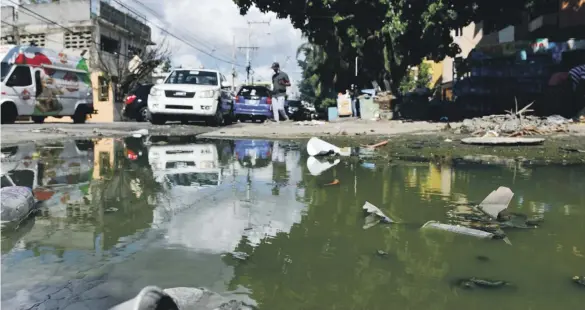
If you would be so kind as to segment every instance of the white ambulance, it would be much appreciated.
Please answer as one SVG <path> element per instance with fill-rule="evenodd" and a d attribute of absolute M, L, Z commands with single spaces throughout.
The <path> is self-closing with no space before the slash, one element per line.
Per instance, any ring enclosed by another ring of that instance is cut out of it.
<path fill-rule="evenodd" d="M 93 105 L 93 96 L 89 70 L 86 61 L 83 57 L 62 52 L 58 52 L 35 46 L 1 45 L 0 49 L 1 69 L 1 94 L 0 99 L 2 124 L 14 123 L 18 117 L 30 116 L 35 123 L 42 123 L 47 116 L 60 117 L 67 116 L 72 117 L 74 123 L 85 123 L 87 115 L 95 113 Z"/>

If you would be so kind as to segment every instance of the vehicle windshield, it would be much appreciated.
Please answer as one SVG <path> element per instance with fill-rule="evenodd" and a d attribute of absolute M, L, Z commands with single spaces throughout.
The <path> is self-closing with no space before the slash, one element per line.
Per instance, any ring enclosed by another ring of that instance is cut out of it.
<path fill-rule="evenodd" d="M 213 186 L 218 185 L 219 179 L 219 172 L 212 172 L 210 173 L 185 173 L 171 174 L 166 176 L 171 185 L 176 186 Z"/>
<path fill-rule="evenodd" d="M 270 92 L 266 87 L 258 86 L 244 86 L 239 90 L 238 95 L 243 96 L 254 96 L 267 97 L 269 96 Z"/>
<path fill-rule="evenodd" d="M 8 74 L 11 68 L 11 65 L 5 62 L 1 62 L 1 81 L 5 81 L 4 80 Z"/>
<path fill-rule="evenodd" d="M 165 84 L 184 84 L 205 85 L 218 86 L 218 73 L 216 72 L 205 71 L 187 70 L 174 70 L 170 75 L 165 82 Z"/>

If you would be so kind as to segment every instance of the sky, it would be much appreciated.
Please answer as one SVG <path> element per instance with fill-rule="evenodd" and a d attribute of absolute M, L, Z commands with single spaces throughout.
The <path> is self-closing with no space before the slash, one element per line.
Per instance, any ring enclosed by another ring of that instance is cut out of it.
<path fill-rule="evenodd" d="M 274 13 L 264 14 L 253 6 L 246 16 L 240 16 L 238 7 L 230 0 L 116 0 L 145 16 L 153 31 L 153 42 L 159 42 L 166 40 L 172 49 L 172 62 L 174 66 L 193 67 L 218 68 L 230 81 L 232 64 L 226 62 L 232 61 L 234 46 L 233 42 L 235 35 L 236 47 L 248 46 L 248 34 L 250 33 L 250 46 L 255 46 L 259 48 L 251 52 L 251 65 L 254 72 L 255 79 L 270 81 L 272 71 L 269 67 L 273 61 L 279 62 L 282 70 L 286 72 L 290 77 L 294 81 L 300 78 L 301 72 L 296 60 L 296 50 L 304 41 L 299 30 L 294 29 L 288 19 L 277 19 Z M 236 57 L 238 81 L 245 81 L 246 50 L 236 48 Z M 158 27 L 162 27 L 169 32 L 188 41 L 192 47 L 162 32 Z M 199 51 L 195 50 L 192 45 L 220 59 L 215 59 Z M 270 22 L 270 24 L 253 24 L 249 27 L 247 21 L 254 22 Z M 114 0 L 111 4 L 125 10 Z"/>

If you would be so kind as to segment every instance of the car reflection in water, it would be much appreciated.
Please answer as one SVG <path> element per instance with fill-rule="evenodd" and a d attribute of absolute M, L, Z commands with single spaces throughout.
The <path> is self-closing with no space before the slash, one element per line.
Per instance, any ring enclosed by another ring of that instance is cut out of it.
<path fill-rule="evenodd" d="M 238 162 L 242 167 L 251 168 L 262 168 L 266 167 L 271 163 L 272 147 L 272 142 L 265 140 L 236 140 L 235 143 L 235 155 Z"/>
<path fill-rule="evenodd" d="M 159 205 L 155 210 L 155 224 L 162 221 L 166 218 L 170 211 L 177 212 L 184 208 L 190 208 L 200 196 L 199 192 L 204 189 L 207 189 L 219 186 L 222 180 L 222 170 L 219 164 L 218 150 L 215 144 L 206 143 L 204 144 L 196 144 L 166 145 L 162 146 L 156 145 L 150 146 L 148 152 L 148 160 L 151 167 L 154 179 L 163 186 L 164 192 L 163 197 L 159 197 Z M 165 204 L 168 198 L 172 199 L 172 205 Z"/>

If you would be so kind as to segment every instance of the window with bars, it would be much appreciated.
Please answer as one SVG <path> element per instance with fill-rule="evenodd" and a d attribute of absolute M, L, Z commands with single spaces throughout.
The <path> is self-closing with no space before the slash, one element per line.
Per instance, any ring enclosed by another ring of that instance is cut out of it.
<path fill-rule="evenodd" d="M 23 45 L 30 45 L 34 43 L 37 46 L 41 47 L 45 47 L 46 45 L 46 35 L 44 34 L 29 34 L 25 35 L 20 35 L 20 44 Z"/>
<path fill-rule="evenodd" d="M 84 32 L 76 32 L 70 33 L 72 32 L 65 33 L 64 41 L 66 49 L 82 49 L 91 48 L 93 40 L 92 39 L 92 31 L 86 31 Z"/>
<path fill-rule="evenodd" d="M 0 45 L 12 44 L 16 44 L 16 40 L 14 36 L 12 35 L 8 35 L 0 38 Z"/>

